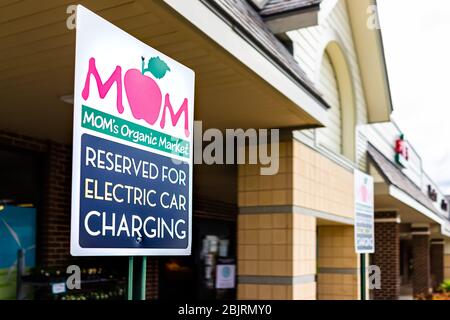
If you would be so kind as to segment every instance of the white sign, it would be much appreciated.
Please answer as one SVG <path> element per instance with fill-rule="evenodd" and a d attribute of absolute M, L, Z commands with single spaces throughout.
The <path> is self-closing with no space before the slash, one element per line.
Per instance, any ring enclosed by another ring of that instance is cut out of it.
<path fill-rule="evenodd" d="M 51 285 L 52 290 L 52 294 L 58 294 L 65 293 L 66 291 L 66 285 L 63 281 L 62 283 L 55 283 Z"/>
<path fill-rule="evenodd" d="M 189 255 L 191 251 L 192 205 L 193 124 L 194 110 L 194 72 L 176 61 L 136 39 L 82 6 L 77 6 L 77 20 L 74 107 L 71 248 L 71 254 L 77 256 Z"/>
<path fill-rule="evenodd" d="M 360 171 L 355 169 L 354 174 L 354 188 L 355 210 L 355 223 L 354 228 L 355 236 L 355 249 L 356 253 L 372 253 L 375 251 L 374 234 L 374 182 L 372 177 Z"/>
<path fill-rule="evenodd" d="M 231 264 L 226 264 L 222 265 L 217 265 L 216 270 L 216 288 L 219 289 L 231 289 L 235 288 L 235 272 L 236 266 Z"/>

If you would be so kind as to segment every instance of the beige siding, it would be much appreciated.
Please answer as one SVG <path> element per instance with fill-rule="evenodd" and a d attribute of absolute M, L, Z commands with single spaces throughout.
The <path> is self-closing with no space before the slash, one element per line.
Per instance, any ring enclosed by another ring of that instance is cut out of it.
<path fill-rule="evenodd" d="M 354 194 L 348 190 L 353 190 L 354 177 L 352 172 L 345 169 L 328 158 L 299 142 L 294 141 L 293 148 L 294 161 L 292 166 L 293 174 L 293 205 L 309 209 L 320 212 L 325 212 L 339 217 L 353 219 L 354 215 Z"/>
<path fill-rule="evenodd" d="M 356 141 L 355 139 L 356 147 L 356 157 L 355 161 L 359 169 L 365 171 L 367 168 L 367 158 L 366 153 L 368 140 L 364 133 L 357 129 L 356 132 Z"/>
<path fill-rule="evenodd" d="M 341 106 L 338 85 L 333 65 L 329 55 L 325 53 L 323 57 L 320 73 L 320 78 L 318 82 L 318 87 L 324 98 L 331 107 L 328 113 L 328 117 L 329 125 L 325 128 L 317 130 L 317 138 L 319 144 L 336 153 L 340 154 L 342 151 L 342 135 Z"/>
<path fill-rule="evenodd" d="M 353 84 L 356 109 L 356 125 L 367 123 L 367 111 L 357 58 L 345 0 L 339 0 L 329 15 L 322 20 L 318 26 L 311 27 L 289 32 L 289 37 L 294 41 L 294 50 L 295 57 L 302 68 L 313 81 L 315 81 L 317 87 L 320 87 L 320 62 L 323 56 L 326 42 L 330 35 L 337 34 L 343 51 L 348 62 Z M 366 158 L 365 154 L 366 148 L 365 138 L 361 136 L 356 138 L 356 161 L 361 168 L 365 169 Z M 339 136 L 339 131 L 334 127 L 333 135 Z M 338 149 L 339 140 L 336 139 L 334 149 Z M 310 131 L 305 134 L 311 137 L 314 131 Z M 357 141 L 362 138 L 364 141 Z M 342 108 L 349 107 L 344 105 Z"/>
<path fill-rule="evenodd" d="M 353 226 L 318 226 L 318 264 L 317 291 L 319 300 L 358 300 L 358 257 L 354 250 L 354 230 Z"/>

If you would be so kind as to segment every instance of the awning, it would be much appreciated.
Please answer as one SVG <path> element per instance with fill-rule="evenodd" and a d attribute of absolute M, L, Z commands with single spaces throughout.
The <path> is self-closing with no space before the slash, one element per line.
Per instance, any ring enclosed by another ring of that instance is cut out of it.
<path fill-rule="evenodd" d="M 241 33 L 220 18 L 199 0 L 194 1 L 104 0 L 83 0 L 78 2 L 142 41 L 181 62 L 196 71 L 196 87 L 195 120 L 203 120 L 203 128 L 217 128 L 222 130 L 229 128 L 307 128 L 324 126 L 328 112 L 316 98 L 259 50 L 243 38 Z M 2 98 L 2 106 L 0 114 L 0 127 L 4 130 L 38 138 L 70 143 L 72 135 L 72 107 L 64 101 L 73 94 L 73 77 L 75 42 L 75 30 L 68 28 L 67 22 L 71 16 L 67 7 L 74 2 L 67 0 L 42 1 L 9 1 L 0 9 L 0 94 Z"/>
<path fill-rule="evenodd" d="M 260 14 L 265 17 L 282 14 L 307 8 L 314 7 L 320 5 L 321 0 L 292 0 L 288 1 L 284 0 L 269 0 L 265 6 L 261 9 Z"/>
<path fill-rule="evenodd" d="M 259 12 L 267 24 L 274 33 L 277 34 L 298 29 L 317 25 L 318 23 L 321 0 L 269 0 L 263 8 Z"/>
<path fill-rule="evenodd" d="M 297 0 L 293 1 L 269 1 L 259 14 L 245 1 L 230 0 L 202 0 L 203 3 L 210 6 L 221 16 L 234 26 L 233 27 L 266 54 L 270 59 L 287 73 L 294 79 L 317 100 L 324 108 L 329 108 L 329 106 L 320 93 L 316 89 L 294 58 L 275 36 L 261 17 L 265 15 L 267 17 L 276 12 L 288 11 L 308 5 L 310 6 L 314 1 L 317 6 L 317 0 L 313 1 Z"/>
<path fill-rule="evenodd" d="M 445 217 L 435 208 L 432 202 L 421 190 L 414 182 L 410 180 L 407 176 L 379 151 L 375 147 L 369 143 L 368 148 L 369 159 L 372 165 L 377 169 L 378 173 L 382 176 L 384 183 L 376 183 L 375 190 L 376 201 L 375 206 L 384 209 L 397 209 L 400 213 L 403 222 L 434 222 L 442 224 L 446 221 Z"/>

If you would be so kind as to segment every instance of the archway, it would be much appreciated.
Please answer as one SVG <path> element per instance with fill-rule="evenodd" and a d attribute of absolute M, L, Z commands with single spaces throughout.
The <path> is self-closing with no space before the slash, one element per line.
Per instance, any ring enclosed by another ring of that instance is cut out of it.
<path fill-rule="evenodd" d="M 343 52 L 341 42 L 336 34 L 330 34 L 324 42 L 323 48 L 320 52 L 321 56 L 318 62 L 316 77 L 316 83 L 319 82 L 321 74 L 321 67 L 323 63 L 323 59 L 327 57 L 331 60 L 338 86 L 341 111 L 341 128 L 342 150 L 342 154 L 351 161 L 355 161 L 356 149 L 355 137 L 356 117 L 356 108 L 353 83 L 349 63 Z"/>

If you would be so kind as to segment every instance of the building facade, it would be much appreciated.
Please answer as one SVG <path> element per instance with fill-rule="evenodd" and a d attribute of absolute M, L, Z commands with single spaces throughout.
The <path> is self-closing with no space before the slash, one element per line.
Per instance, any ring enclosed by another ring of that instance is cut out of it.
<path fill-rule="evenodd" d="M 292 43 L 293 55 L 299 65 L 322 94 L 329 107 L 325 128 L 306 130 L 287 130 L 281 148 L 282 170 L 275 177 L 257 177 L 258 169 L 247 166 L 239 167 L 238 267 L 238 297 L 245 299 L 356 299 L 360 298 L 359 258 L 354 249 L 354 214 L 353 175 L 354 169 L 367 170 L 365 137 L 358 134 L 358 127 L 372 121 L 389 121 L 390 105 L 384 111 L 384 120 L 381 116 L 389 98 L 387 90 L 383 105 L 366 94 L 367 90 L 373 90 L 367 82 L 367 68 L 359 68 L 362 63 L 382 63 L 374 56 L 358 56 L 357 50 L 378 40 L 376 31 L 360 25 L 357 17 L 368 4 L 344 1 L 323 1 L 320 8 L 317 25 L 288 31 L 286 35 Z M 354 32 L 361 28 L 369 33 L 368 39 Z M 378 85 L 387 87 L 387 77 Z"/>
<path fill-rule="evenodd" d="M 82 4 L 142 41 L 188 66 L 196 72 L 196 95 L 195 120 L 202 121 L 202 129 L 280 129 L 278 174 L 268 176 L 260 175 L 261 165 L 241 164 L 199 164 L 194 168 L 193 231 L 193 254 L 189 257 L 153 257 L 148 262 L 147 299 L 166 299 L 192 297 L 203 299 L 360 299 L 360 260 L 354 249 L 354 169 L 373 174 L 376 182 L 376 251 L 371 260 L 382 268 L 382 289 L 373 293 L 375 299 L 399 298 L 402 283 L 419 294 L 442 281 L 440 261 L 448 261 L 441 250 L 446 214 L 442 208 L 443 198 L 437 187 L 423 172 L 419 156 L 411 151 L 408 168 L 399 169 L 394 150 L 399 131 L 376 123 L 389 122 L 392 109 L 380 30 L 372 25 L 375 1 L 366 0 L 295 0 L 289 1 L 215 0 L 165 1 L 85 0 Z M 51 2 L 26 7 L 13 3 L 3 8 L 10 19 L 0 22 L 2 33 L 0 88 L 3 99 L 0 122 L 1 179 L 8 179 L 7 187 L 0 188 L 0 198 L 6 207 L 35 209 L 36 224 L 32 228 L 36 237 L 34 266 L 43 270 L 63 269 L 72 264 L 97 269 L 113 267 L 118 279 L 126 278 L 127 258 L 73 258 L 69 252 L 72 108 L 75 30 L 69 27 L 69 1 Z M 225 261 L 237 265 L 236 290 L 216 290 L 214 268 Z M 0 279 L 6 279 L 6 266 L 1 266 Z"/>
<path fill-rule="evenodd" d="M 362 129 L 369 142 L 368 152 L 370 167 L 370 174 L 375 178 L 375 222 L 376 250 L 372 257 L 372 263 L 380 267 L 381 271 L 381 290 L 373 290 L 373 298 L 378 299 L 393 299 L 406 298 L 419 295 L 425 295 L 438 288 L 444 279 L 445 257 L 444 245 L 448 240 L 449 207 L 446 197 L 426 173 L 423 167 L 422 157 L 417 153 L 394 121 L 390 123 L 370 125 Z"/>

